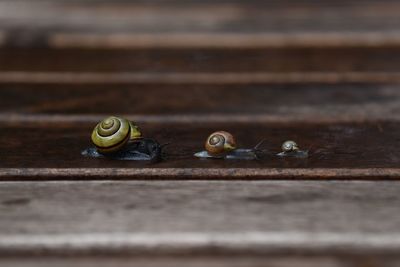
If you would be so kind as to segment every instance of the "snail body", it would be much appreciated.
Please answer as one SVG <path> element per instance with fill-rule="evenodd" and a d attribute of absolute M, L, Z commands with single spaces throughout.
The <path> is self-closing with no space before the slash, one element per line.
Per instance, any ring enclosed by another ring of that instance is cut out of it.
<path fill-rule="evenodd" d="M 281 147 L 283 152 L 289 152 L 298 151 L 299 149 L 299 148 L 296 142 L 289 140 L 283 143 Z"/>
<path fill-rule="evenodd" d="M 119 151 L 126 146 L 129 141 L 133 139 L 139 138 L 141 135 L 139 128 L 131 122 L 125 119 L 111 116 L 105 119 L 96 125 L 92 133 L 91 138 L 92 142 L 96 147 L 98 151 L 103 154 L 110 154 Z"/>
<path fill-rule="evenodd" d="M 304 151 L 299 149 L 299 147 L 296 142 L 292 141 L 293 140 L 288 140 L 283 143 L 281 147 L 282 148 L 282 152 L 278 153 L 277 156 L 282 157 L 288 157 L 303 158 L 307 158 L 308 156 L 308 151 Z"/>
<path fill-rule="evenodd" d="M 245 149 L 247 148 L 236 148 L 236 142 L 232 134 L 228 132 L 224 131 L 218 131 L 213 133 L 206 139 L 205 146 L 205 150 L 194 154 L 194 156 L 200 158 L 223 159 L 249 160 L 258 159 L 263 152 L 257 148 L 263 143 L 261 142 L 253 148 Z"/>
<path fill-rule="evenodd" d="M 97 148 L 93 147 L 88 148 L 81 152 L 83 156 L 97 158 L 110 158 L 116 160 L 149 161 L 153 163 L 158 162 L 162 160 L 162 150 L 163 146 L 159 144 L 156 140 L 149 138 L 138 138 L 129 141 L 124 149 L 111 154 L 100 153 Z"/>

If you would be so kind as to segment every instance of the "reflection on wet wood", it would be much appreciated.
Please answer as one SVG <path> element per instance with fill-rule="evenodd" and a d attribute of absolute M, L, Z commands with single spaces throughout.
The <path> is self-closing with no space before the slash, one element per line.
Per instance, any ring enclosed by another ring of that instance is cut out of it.
<path fill-rule="evenodd" d="M 44 124 L 34 126 L 2 125 L 0 144 L 2 148 L 1 175 L 6 180 L 8 176 L 24 179 L 41 179 L 46 178 L 63 179 L 96 178 L 140 178 L 213 179 L 245 178 L 252 179 L 297 178 L 303 179 L 314 178 L 341 178 L 367 179 L 382 178 L 400 178 L 398 166 L 400 160 L 399 149 L 391 144 L 398 142 L 399 123 L 314 124 L 296 123 L 290 124 L 280 123 L 203 123 L 199 124 L 187 123 L 141 123 L 145 135 L 156 139 L 161 143 L 172 143 L 165 150 L 167 159 L 162 163 L 151 165 L 147 163 L 112 161 L 114 160 L 85 158 L 80 155 L 81 151 L 91 145 L 89 136 L 94 123 L 44 123 Z M 227 130 L 235 135 L 240 147 L 252 147 L 261 140 L 266 139 L 265 147 L 268 151 L 263 159 L 256 161 L 239 161 L 201 160 L 193 157 L 193 153 L 203 150 L 203 141 L 212 131 L 221 129 Z M 306 159 L 283 159 L 275 156 L 280 150 L 281 143 L 286 140 L 296 140 L 302 149 L 310 149 L 310 157 Z M 24 162 L 23 168 L 19 162 Z"/>

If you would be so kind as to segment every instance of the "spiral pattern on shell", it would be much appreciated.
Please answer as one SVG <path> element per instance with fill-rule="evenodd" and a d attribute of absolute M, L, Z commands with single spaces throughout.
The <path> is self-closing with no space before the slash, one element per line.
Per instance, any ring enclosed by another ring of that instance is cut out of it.
<path fill-rule="evenodd" d="M 236 143 L 234 137 L 229 133 L 225 131 L 219 131 L 212 133 L 207 139 L 205 144 L 205 148 L 209 154 L 213 155 L 217 155 L 225 153 L 230 151 L 236 148 Z"/>
<path fill-rule="evenodd" d="M 298 150 L 298 146 L 296 142 L 289 140 L 287 141 L 285 141 L 282 145 L 282 150 L 285 152 L 290 152 Z"/>
<path fill-rule="evenodd" d="M 92 133 L 91 139 L 94 144 L 97 148 L 100 153 L 112 153 L 117 151 L 124 147 L 131 137 L 131 126 L 128 120 L 116 117 L 108 117 L 96 125 Z"/>

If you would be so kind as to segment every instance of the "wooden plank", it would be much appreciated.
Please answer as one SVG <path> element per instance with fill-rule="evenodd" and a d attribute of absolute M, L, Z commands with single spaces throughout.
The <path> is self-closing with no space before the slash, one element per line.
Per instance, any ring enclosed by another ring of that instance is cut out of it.
<path fill-rule="evenodd" d="M 324 257 L 310 257 L 298 256 L 289 257 L 285 256 L 277 257 L 235 257 L 233 254 L 226 257 L 221 256 L 213 257 L 159 257 L 155 258 L 127 257 L 103 257 L 99 256 L 93 257 L 32 257 L 0 259 L 0 263 L 9 267 L 48 267 L 55 266 L 66 267 L 70 266 L 87 267 L 122 266 L 120 267 L 142 266 L 155 267 L 159 266 L 174 267 L 197 267 L 206 265 L 212 267 L 244 267 L 253 266 L 268 267 L 272 266 L 281 267 L 318 267 L 322 266 L 329 267 L 361 267 L 365 266 L 390 267 L 395 267 L 399 265 L 399 261 L 397 259 L 382 257 L 352 258 Z"/>
<path fill-rule="evenodd" d="M 127 255 L 157 260 L 161 257 L 172 256 L 189 260 L 204 256 L 266 257 L 286 257 L 291 260 L 302 256 L 351 260 L 366 260 L 382 257 L 398 259 L 398 252 L 400 248 L 399 217 L 396 212 L 400 203 L 399 184 L 390 182 L 368 182 L 246 181 L 153 181 L 149 182 L 139 181 L 86 181 L 76 182 L 0 182 L 0 219 L 0 256 L 44 256 Z"/>
<path fill-rule="evenodd" d="M 226 256 L 201 256 L 191 257 L 185 256 L 173 257 L 135 257 L 129 256 L 107 257 L 97 255 L 93 257 L 79 257 L 75 256 L 67 257 L 21 257 L 9 257 L 0 259 L 0 264 L 10 267 L 49 267 L 53 266 L 66 267 L 72 266 L 83 267 L 100 267 L 113 266 L 128 267 L 137 266 L 156 267 L 160 266 L 173 267 L 197 267 L 206 265 L 212 267 L 244 267 L 253 266 L 268 267 L 272 266 L 277 267 L 318 267 L 322 266 L 329 267 L 361 267 L 365 266 L 382 267 L 395 267 L 399 265 L 399 261 L 397 258 L 377 256 L 355 257 L 345 257 L 315 256 L 310 257 L 302 256 L 270 256 L 265 257 L 259 256 L 250 256 L 252 257 L 230 255 Z"/>
<path fill-rule="evenodd" d="M 248 48 L 230 48 L 225 49 L 199 48 L 181 49 L 171 48 L 115 49 L 61 49 L 27 48 L 22 49 L 10 48 L 0 48 L 0 71 L 5 73 L 1 75 L 1 80 L 6 81 L 8 76 L 10 81 L 15 80 L 15 76 L 27 71 L 48 74 L 62 73 L 67 74 L 93 74 L 110 75 L 143 75 L 154 74 L 146 79 L 160 82 L 159 77 L 166 74 L 209 74 L 217 75 L 228 74 L 229 79 L 234 79 L 237 72 L 246 75 L 256 74 L 245 80 L 248 82 L 260 80 L 260 76 L 286 74 L 297 75 L 297 80 L 307 80 L 309 76 L 326 74 L 326 80 L 338 80 L 328 75 L 340 75 L 345 76 L 346 73 L 366 73 L 364 79 L 374 73 L 390 75 L 400 73 L 400 51 L 399 46 L 392 46 L 370 47 L 356 46 L 351 47 L 322 48 L 314 47 Z M 66 78 L 55 76 L 53 82 L 62 82 Z M 218 75 L 213 81 L 228 79 Z M 289 82 L 291 76 L 287 76 Z M 78 81 L 81 76 L 77 76 Z M 101 82 L 105 82 L 103 78 Z"/>
<path fill-rule="evenodd" d="M 336 123 L 325 124 L 311 123 L 254 123 L 250 122 L 184 123 L 159 122 L 155 123 L 139 123 L 145 135 L 158 139 L 160 143 L 172 143 L 165 149 L 166 157 L 164 162 L 152 165 L 144 162 L 132 162 L 85 158 L 80 155 L 81 151 L 90 145 L 90 132 L 95 123 L 71 122 L 54 123 L 38 122 L 32 124 L 10 123 L 2 123 L 0 135 L 1 158 L 0 163 L 0 175 L 2 180 L 15 179 L 149 179 L 155 178 L 160 179 L 280 179 L 284 178 L 301 179 L 400 179 L 399 161 L 400 157 L 399 151 L 395 145 L 398 141 L 399 123 L 392 122 Z M 200 160 L 193 157 L 193 153 L 203 150 L 203 142 L 212 131 L 221 129 L 232 132 L 236 136 L 240 147 L 252 147 L 263 139 L 267 139 L 265 149 L 269 150 L 267 156 L 258 161 L 238 161 Z M 306 159 L 283 159 L 273 156 L 280 151 L 281 142 L 289 139 L 296 140 L 303 149 L 310 149 L 310 157 Z"/>
<path fill-rule="evenodd" d="M 164 73 L 138 72 L 134 73 L 120 72 L 111 72 L 106 73 L 98 72 L 85 72 L 81 73 L 71 72 L 23 72 L 6 71 L 0 73 L 0 83 L 11 84 L 65 84 L 72 85 L 87 84 L 91 85 L 108 84 L 120 85 L 133 84 L 153 84 L 183 85 L 194 84 L 206 85 L 213 84 L 226 85 L 249 84 L 312 84 L 363 83 L 382 83 L 391 84 L 400 83 L 400 72 L 396 71 L 390 72 L 299 72 L 278 73 L 262 72 L 254 72 L 250 73 L 246 72 L 212 73 Z"/>
<path fill-rule="evenodd" d="M 398 84 L 336 84 L 332 85 L 322 84 L 232 84 L 228 85 L 214 84 L 121 84 L 100 85 L 90 84 L 63 85 L 57 84 L 52 85 L 34 84 L 0 84 L 0 95 L 2 100 L 0 104 L 0 122 L 29 123 L 33 125 L 39 122 L 55 123 L 60 122 L 88 122 L 93 123 L 102 120 L 104 116 L 115 114 L 122 114 L 136 121 L 147 122 L 173 122 L 177 123 L 204 122 L 246 122 L 263 123 L 304 122 L 325 123 L 400 120 L 400 89 Z"/>
<path fill-rule="evenodd" d="M 400 40 L 398 31 L 393 32 L 375 32 L 359 33 L 355 32 L 325 33 L 311 33 L 307 32 L 291 33 L 258 33 L 254 34 L 244 33 L 177 33 L 159 33 L 155 34 L 127 33 L 58 33 L 50 35 L 48 39 L 48 46 L 54 48 L 75 48 L 96 49 L 100 48 L 117 49 L 152 48 L 179 48 L 183 49 L 194 48 L 290 48 L 308 47 L 317 48 L 325 47 L 329 48 L 344 47 L 367 47 L 400 46 Z"/>
<path fill-rule="evenodd" d="M 93 47 L 106 46 L 112 47 L 145 45 L 180 46 L 231 46 L 239 43 L 252 45 L 257 44 L 270 44 L 282 40 L 287 44 L 297 40 L 301 43 L 316 44 L 307 40 L 317 39 L 316 43 L 331 45 L 333 43 L 353 43 L 364 44 L 389 43 L 399 44 L 397 33 L 399 29 L 398 13 L 400 9 L 399 3 L 395 1 L 325 1 L 321 3 L 317 1 L 300 1 L 295 2 L 281 1 L 181 1 L 132 2 L 122 0 L 118 1 L 18 1 L 2 0 L 0 4 L 0 19 L 2 27 L 7 33 L 7 44 L 13 46 L 29 46 L 36 45 Z M 161 38 L 160 33 L 168 33 L 168 38 Z M 221 33 L 228 34 L 221 37 Z"/>

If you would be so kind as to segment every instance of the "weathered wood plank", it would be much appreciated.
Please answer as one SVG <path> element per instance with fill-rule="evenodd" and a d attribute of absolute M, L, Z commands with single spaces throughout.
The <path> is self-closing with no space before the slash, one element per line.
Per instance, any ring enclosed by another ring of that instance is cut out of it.
<path fill-rule="evenodd" d="M 362 257 L 343 257 L 319 256 L 305 257 L 307 256 L 273 256 L 269 255 L 265 257 L 259 256 L 250 256 L 252 257 L 230 255 L 226 256 L 219 255 L 215 257 L 211 256 L 203 256 L 189 257 L 185 256 L 173 257 L 128 257 L 124 256 L 114 257 L 95 256 L 93 257 L 78 257 L 74 256 L 70 257 L 11 257 L 0 259 L 0 264 L 9 267 L 49 267 L 53 266 L 66 267 L 72 266 L 83 267 L 101 267 L 112 266 L 129 267 L 136 266 L 157 267 L 161 266 L 172 267 L 198 267 L 206 265 L 212 267 L 246 267 L 250 266 L 269 267 L 322 267 L 362 267 L 366 266 L 381 267 L 395 267 L 399 265 L 399 260 L 395 258 L 387 257 L 368 256 Z"/>
<path fill-rule="evenodd" d="M 371 83 L 396 84 L 400 83 L 400 72 L 396 71 L 388 72 L 363 71 L 359 72 L 311 72 L 307 71 L 301 72 L 284 72 L 280 73 L 262 72 L 254 72 L 250 73 L 246 72 L 208 73 L 187 73 L 183 72 L 173 73 L 133 72 L 134 73 L 124 72 L 83 72 L 79 73 L 75 72 L 57 72 L 5 71 L 0 73 L 0 84 L 60 84 L 75 85 L 86 84 L 90 85 L 109 84 L 118 85 L 141 84 L 148 84 L 187 85 L 191 84 L 208 85 L 212 84 L 227 85 L 237 85 L 245 84 L 249 85 L 266 84 L 327 84 L 350 83 L 354 84 L 363 83 Z"/>
<path fill-rule="evenodd" d="M 164 150 L 167 154 L 164 162 L 152 165 L 142 162 L 126 162 L 86 158 L 80 155 L 81 151 L 90 145 L 90 132 L 96 123 L 72 122 L 54 123 L 37 122 L 33 124 L 23 125 L 19 123 L 1 124 L 0 139 L 0 171 L 1 179 L 114 179 L 147 179 L 154 178 L 177 179 L 272 179 L 281 178 L 314 179 L 334 178 L 361 179 L 400 179 L 399 161 L 400 155 L 396 145 L 398 141 L 399 124 L 394 122 L 344 123 L 319 124 L 315 123 L 235 123 L 231 122 L 207 123 L 174 123 L 168 122 L 148 123 L 139 123 L 145 135 L 156 138 L 162 143 L 172 143 Z M 222 129 L 227 130 L 236 135 L 240 147 L 252 147 L 263 139 L 267 140 L 265 147 L 271 153 L 259 161 L 236 161 L 200 160 L 193 157 L 193 153 L 203 149 L 203 142 L 212 131 Z M 306 159 L 282 159 L 274 156 L 280 149 L 282 142 L 289 139 L 296 140 L 303 149 L 310 149 L 310 157 Z"/>
<path fill-rule="evenodd" d="M 299 255 L 332 256 L 344 259 L 386 256 L 398 257 L 400 242 L 398 207 L 400 203 L 399 184 L 391 182 L 366 182 L 248 181 L 211 182 L 197 181 L 155 181 L 105 182 L 88 181 L 84 182 L 18 182 L 0 182 L 0 255 L 118 255 L 155 256 L 178 255 L 195 257 L 195 255 L 280 256 L 295 257 Z"/>
<path fill-rule="evenodd" d="M 400 72 L 400 50 L 398 46 L 367 47 L 359 46 L 352 47 L 322 48 L 317 47 L 245 48 L 216 49 L 202 48 L 179 49 L 175 48 L 111 49 L 61 49 L 27 48 L 22 49 L 12 48 L 1 48 L 0 53 L 0 71 L 6 73 L 1 76 L 3 80 L 24 71 L 29 71 L 48 74 L 57 73 L 76 74 L 101 72 L 100 74 L 114 73 L 125 74 L 154 74 L 158 75 L 180 73 L 193 74 L 234 74 L 239 72 L 248 75 L 253 73 L 257 74 L 248 79 L 258 80 L 260 75 L 270 74 L 292 73 L 300 75 L 306 80 L 308 75 L 323 74 L 328 76 L 337 73 L 341 74 L 352 73 L 382 73 L 387 75 Z M 149 78 L 157 81 L 157 75 Z M 57 78 L 62 82 L 63 78 Z"/>
<path fill-rule="evenodd" d="M 106 257 L 102 256 L 88 257 L 25 257 L 17 257 L 4 259 L 0 259 L 0 264 L 9 267 L 49 267 L 54 266 L 67 267 L 71 266 L 84 267 L 96 267 L 115 266 L 126 267 L 137 266 L 156 267 L 160 266 L 173 267 L 197 267 L 206 265 L 212 267 L 246 267 L 250 266 L 269 267 L 322 267 L 362 267 L 366 266 L 381 267 L 397 267 L 399 264 L 399 259 L 391 257 L 368 256 L 362 257 L 352 257 L 308 256 L 274 256 L 268 255 L 267 257 L 253 256 L 249 257 L 232 255 L 224 256 L 220 256 L 215 257 L 211 256 L 197 257 L 158 257 L 154 258 L 138 257 Z"/>
<path fill-rule="evenodd" d="M 284 85 L 264 84 L 234 84 L 230 85 L 212 84 L 175 84 L 130 84 L 90 85 L 86 84 L 68 85 L 46 85 L 40 84 L 32 85 L 0 84 L 1 101 L 0 106 L 0 121 L 7 122 L 24 122 L 33 124 L 37 122 L 95 122 L 110 114 L 121 114 L 134 120 L 150 122 L 250 122 L 268 123 L 297 122 L 319 122 L 323 123 L 400 120 L 400 89 L 398 85 L 388 84 L 337 84 L 333 85 L 319 84 L 288 84 Z"/>
<path fill-rule="evenodd" d="M 287 44 L 298 41 L 310 44 L 320 43 L 330 45 L 334 43 L 345 43 L 372 44 L 383 42 L 400 44 L 396 34 L 400 27 L 398 16 L 400 5 L 395 1 L 324 1 L 323 3 L 315 1 L 233 1 L 158 1 L 154 2 L 108 1 L 19 1 L 2 0 L 0 4 L 0 14 L 1 28 L 7 32 L 7 45 L 16 46 L 46 45 L 61 46 L 114 46 L 161 45 L 170 46 L 176 44 L 180 46 L 203 45 L 231 46 L 239 43 L 252 45 L 258 43 L 267 44 L 283 42 Z M 161 38 L 160 33 L 168 34 L 167 38 Z M 262 35 L 259 39 L 258 33 L 271 35 Z M 229 35 L 221 36 L 221 33 Z"/>

